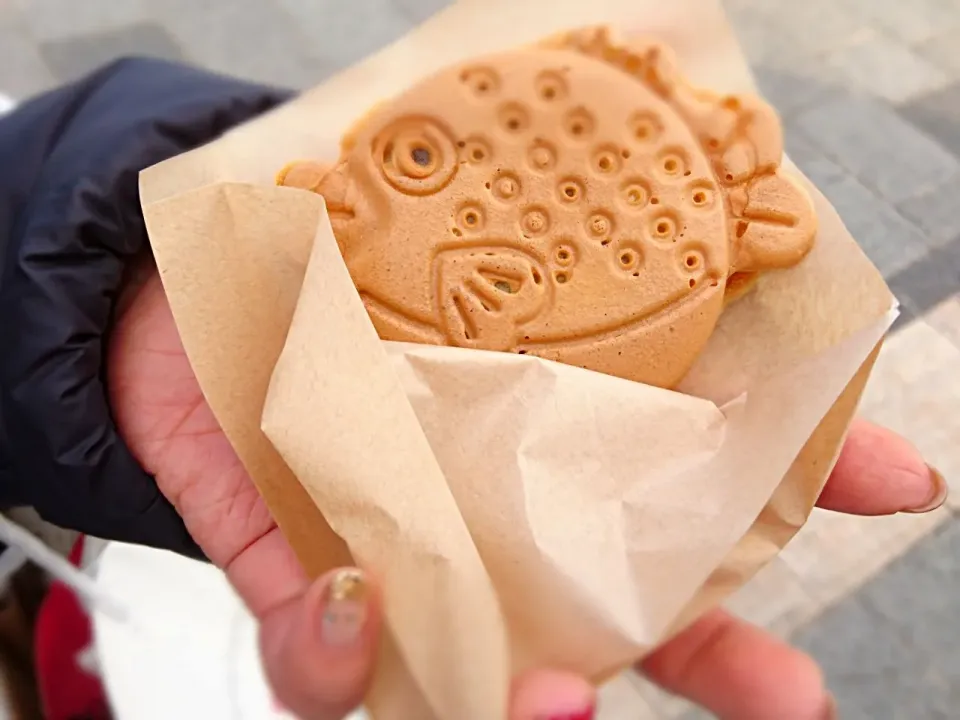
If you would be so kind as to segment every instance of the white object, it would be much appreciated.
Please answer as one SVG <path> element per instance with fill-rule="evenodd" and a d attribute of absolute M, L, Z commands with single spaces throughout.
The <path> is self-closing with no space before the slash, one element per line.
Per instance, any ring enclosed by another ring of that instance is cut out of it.
<path fill-rule="evenodd" d="M 292 720 L 293 716 L 276 708 L 263 674 L 258 651 L 256 623 L 218 569 L 168 552 L 109 542 L 96 564 L 96 580 L 100 591 L 123 604 L 131 621 L 121 622 L 101 612 L 94 611 L 94 633 L 101 676 L 117 720 L 193 720 Z M 367 720 L 363 712 L 354 714 L 349 720 Z"/>
<path fill-rule="evenodd" d="M 9 96 L 2 93 L 0 93 L 0 116 L 4 115 L 13 110 L 17 104 L 15 100 Z"/>
<path fill-rule="evenodd" d="M 21 557 L 35 563 L 56 579 L 68 585 L 90 606 L 97 607 L 100 611 L 110 615 L 119 621 L 126 620 L 123 606 L 110 596 L 109 592 L 102 592 L 94 581 L 28 531 L 0 514 L 0 539 L 10 547 L 6 553 L 15 552 L 14 557 L 18 563 Z M 12 571 L 19 568 L 19 563 Z"/>

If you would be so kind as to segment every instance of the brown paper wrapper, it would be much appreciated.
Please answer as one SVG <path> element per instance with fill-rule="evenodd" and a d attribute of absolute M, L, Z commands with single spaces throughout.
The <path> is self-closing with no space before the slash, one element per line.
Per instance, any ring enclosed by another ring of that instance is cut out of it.
<path fill-rule="evenodd" d="M 535 0 L 463 0 L 378 54 L 297 99 L 203 148 L 151 168 L 141 176 L 141 197 L 154 252 L 181 335 L 208 401 L 285 534 L 311 575 L 352 559 L 382 580 L 388 631 L 369 707 L 375 718 L 483 720 L 504 717 L 510 677 L 531 666 L 564 667 L 600 681 L 619 671 L 742 585 L 783 547 L 806 520 L 831 469 L 883 337 L 896 314 L 894 298 L 821 194 L 811 187 L 821 227 L 814 251 L 798 268 L 765 277 L 756 291 L 727 310 L 707 349 L 676 393 L 526 356 L 380 342 L 342 263 L 320 197 L 271 184 L 276 169 L 295 158 L 336 159 L 340 136 L 368 107 L 444 64 L 532 42 L 563 29 L 608 22 L 625 35 L 649 34 L 670 43 L 691 80 L 721 92 L 753 91 L 753 80 L 720 7 L 714 0 L 554 1 L 548 11 Z"/>

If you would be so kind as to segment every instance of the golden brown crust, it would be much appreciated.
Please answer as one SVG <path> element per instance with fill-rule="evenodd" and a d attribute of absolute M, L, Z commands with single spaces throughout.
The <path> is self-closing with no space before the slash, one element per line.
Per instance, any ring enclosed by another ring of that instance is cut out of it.
<path fill-rule="evenodd" d="M 779 172 L 782 139 L 776 114 L 757 98 L 715 96 L 688 86 L 677 73 L 667 48 L 654 43 L 616 45 L 604 29 L 589 29 L 550 38 L 539 45 L 444 69 L 370 112 L 344 139 L 341 160 L 329 171 L 313 162 L 286 168 L 277 182 L 323 193 L 347 265 L 380 335 L 388 339 L 527 353 L 669 388 L 681 379 L 707 341 L 725 304 L 750 289 L 758 271 L 796 264 L 810 249 L 815 228 L 812 206 L 800 187 Z"/>
<path fill-rule="evenodd" d="M 758 271 L 789 267 L 800 261 L 812 249 L 817 229 L 815 212 L 811 200 L 803 188 L 780 168 L 784 149 L 782 127 L 775 109 L 759 97 L 747 94 L 719 95 L 691 86 L 678 72 L 674 55 L 668 47 L 654 40 L 635 39 L 628 45 L 615 45 L 607 27 L 578 30 L 547 40 L 549 46 L 571 48 L 614 64 L 637 77 L 671 105 L 696 134 L 699 143 L 713 165 L 716 178 L 724 188 L 729 208 L 734 254 L 731 271 Z"/>

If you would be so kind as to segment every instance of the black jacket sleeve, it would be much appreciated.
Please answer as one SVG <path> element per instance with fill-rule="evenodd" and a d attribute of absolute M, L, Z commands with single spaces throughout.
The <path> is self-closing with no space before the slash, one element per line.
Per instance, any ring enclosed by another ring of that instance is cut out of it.
<path fill-rule="evenodd" d="M 104 386 L 104 350 L 112 314 L 127 263 L 149 247 L 138 198 L 138 171 L 157 162 L 211 140 L 232 126 L 267 110 L 290 97 L 288 92 L 252 85 L 180 65 L 148 59 L 124 59 L 75 83 L 34 99 L 0 120 L 0 507 L 30 505 L 52 523 L 101 537 L 170 549 L 195 556 L 200 554 L 177 515 L 133 458 L 112 421 Z"/>

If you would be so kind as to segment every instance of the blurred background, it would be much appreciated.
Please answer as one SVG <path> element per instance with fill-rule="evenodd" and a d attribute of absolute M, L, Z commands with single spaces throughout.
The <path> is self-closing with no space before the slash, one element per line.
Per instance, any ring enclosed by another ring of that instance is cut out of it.
<path fill-rule="evenodd" d="M 849 228 L 902 302 L 902 314 L 877 366 L 862 408 L 863 414 L 908 436 L 951 482 L 960 477 L 960 198 L 960 0 L 727 0 L 726 5 L 764 93 L 780 109 L 786 129 L 787 153 L 833 202 Z M 955 503 L 927 516 L 904 515 L 868 520 L 818 512 L 781 557 L 733 600 L 734 610 L 803 646 L 822 663 L 844 718 L 895 719 L 960 718 L 960 491 Z M 447 3 L 435 0 L 0 0 L 0 93 L 19 100 L 79 76 L 117 56 L 136 53 L 182 60 L 257 80 L 298 87 L 311 85 L 390 41 Z M 610 688 L 604 717 L 636 719 L 639 700 L 650 718 L 700 717 L 692 708 L 637 681 L 624 679 Z M 70 537 L 42 528 L 47 540 L 69 548 Z M 0 623 L 11 613 L 2 605 Z"/>

